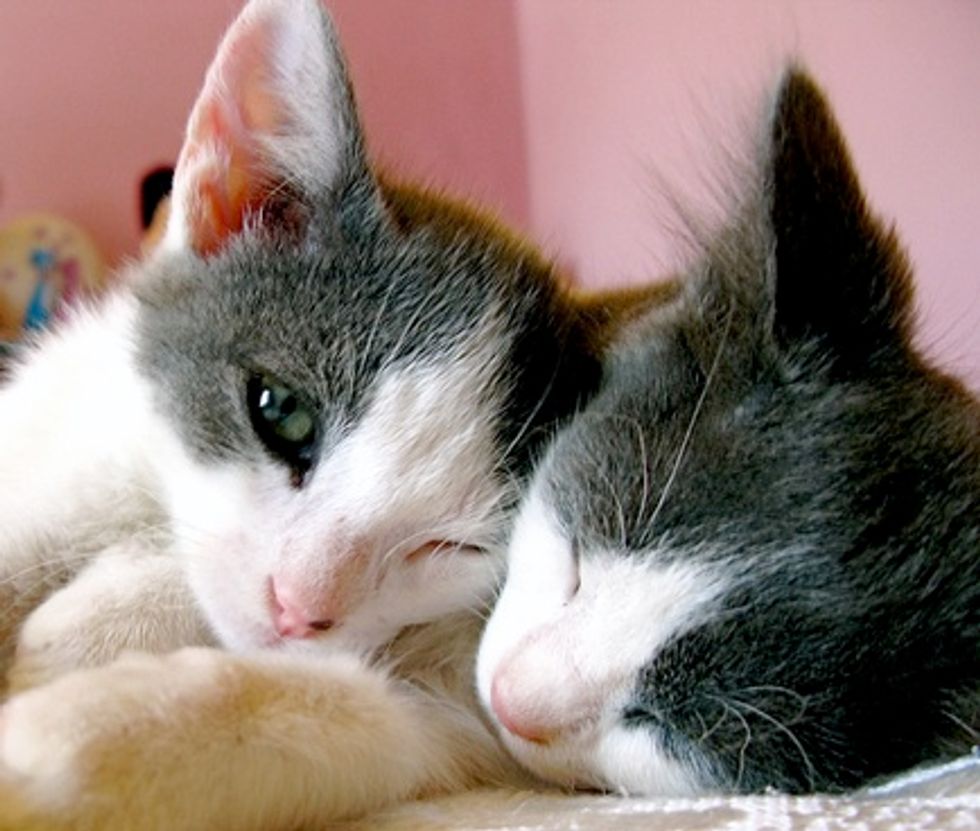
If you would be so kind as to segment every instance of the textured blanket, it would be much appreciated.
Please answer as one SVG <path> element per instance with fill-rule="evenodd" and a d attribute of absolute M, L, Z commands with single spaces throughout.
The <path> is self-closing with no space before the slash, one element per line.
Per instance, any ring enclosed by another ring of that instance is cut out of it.
<path fill-rule="evenodd" d="M 364 822 L 335 826 L 340 831 L 455 831 L 463 829 L 512 829 L 516 831 L 587 831 L 637 829 L 648 831 L 761 831 L 795 829 L 810 831 L 835 831 L 842 828 L 869 831 L 915 831 L 922 830 L 961 831 L 980 828 L 980 753 L 948 764 L 917 770 L 878 786 L 844 796 L 823 795 L 794 797 L 776 794 L 744 797 L 708 797 L 696 799 L 644 799 L 520 792 L 482 791 L 444 799 L 407 804 Z"/>

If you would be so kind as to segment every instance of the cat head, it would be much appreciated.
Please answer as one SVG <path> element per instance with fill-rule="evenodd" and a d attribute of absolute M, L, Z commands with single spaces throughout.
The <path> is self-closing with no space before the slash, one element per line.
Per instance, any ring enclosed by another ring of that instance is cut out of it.
<path fill-rule="evenodd" d="M 176 169 L 170 217 L 162 242 L 136 283 L 138 363 L 154 389 L 157 409 L 180 439 L 157 457 L 180 558 L 218 636 L 233 646 L 275 645 L 305 650 L 339 642 L 366 649 L 382 643 L 404 626 L 481 603 L 493 590 L 501 532 L 515 489 L 547 425 L 568 410 L 599 369 L 585 357 L 572 316 L 547 262 L 491 220 L 437 195 L 385 181 L 370 165 L 344 61 L 334 33 L 318 0 L 252 0 L 227 33 L 194 107 Z"/>
<path fill-rule="evenodd" d="M 837 125 L 819 89 L 795 67 L 781 81 L 744 197 L 726 227 L 710 239 L 675 302 L 632 325 L 610 352 L 598 396 L 555 438 L 533 479 L 510 541 L 508 576 L 482 642 L 477 674 L 481 697 L 508 748 L 533 771 L 560 783 L 652 794 L 842 788 L 975 742 L 980 684 L 977 539 L 980 534 L 980 420 L 977 405 L 961 386 L 929 368 L 911 344 L 912 294 L 909 267 L 894 238 L 869 212 Z"/>

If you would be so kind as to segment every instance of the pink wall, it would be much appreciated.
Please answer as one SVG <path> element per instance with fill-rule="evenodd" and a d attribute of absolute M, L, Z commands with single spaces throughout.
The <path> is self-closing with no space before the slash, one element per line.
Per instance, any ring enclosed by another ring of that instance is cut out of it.
<path fill-rule="evenodd" d="M 136 251 L 138 237 L 137 182 L 147 167 L 174 160 L 181 139 L 183 123 L 219 35 L 239 4 L 234 0 L 169 0 L 165 4 L 124 0 L 6 0 L 0 38 L 0 223 L 28 209 L 59 212 L 87 227 L 110 259 Z"/>
<path fill-rule="evenodd" d="M 538 0 L 517 4 L 522 45 L 533 232 L 591 283 L 621 283 L 658 273 L 676 261 L 677 247 L 662 220 L 671 213 L 657 197 L 657 173 L 686 193 L 720 170 L 718 147 L 737 141 L 751 121 L 761 92 L 771 84 L 785 55 L 800 54 L 827 90 L 841 120 L 873 206 L 897 224 L 918 271 L 920 305 L 925 324 L 923 344 L 980 388 L 980 4 L 967 2 L 870 2 L 862 0 L 775 3 L 770 0 L 655 2 L 648 0 Z"/>
<path fill-rule="evenodd" d="M 717 169 L 718 145 L 734 141 L 786 52 L 801 53 L 830 92 L 873 201 L 883 214 L 896 220 L 918 268 L 927 342 L 949 364 L 969 373 L 980 389 L 980 47 L 980 4 L 961 0 L 871 2 L 867 0 L 767 0 L 662 2 L 639 0 L 329 0 L 347 49 L 373 150 L 397 169 L 470 194 L 526 228 L 590 282 L 617 283 L 658 274 L 676 260 L 676 245 L 662 227 L 654 170 L 686 192 Z M 111 260 L 137 250 L 136 182 L 144 169 L 176 156 L 184 120 L 222 30 L 238 9 L 239 0 L 169 0 L 165 4 L 125 0 L 6 0 L 0 39 L 0 224 L 29 209 L 60 211 L 90 229 Z"/>
<path fill-rule="evenodd" d="M 160 163 L 172 163 L 179 149 L 185 119 L 222 33 L 241 5 L 237 0 L 168 0 L 164 3 L 109 0 L 6 0 L 0 34 L 0 224 L 29 209 L 55 211 L 75 220 L 91 232 L 111 261 L 138 250 L 137 183 L 143 172 Z M 523 225 L 528 219 L 525 158 L 515 20 L 511 3 L 450 3 L 439 0 L 329 0 L 348 52 L 372 147 L 393 168 L 440 185 L 463 190 L 495 208 L 511 221 Z"/>
<path fill-rule="evenodd" d="M 525 136 L 516 18 L 512 2 L 469 0 L 328 0 L 350 61 L 353 78 L 372 151 L 389 168 L 465 195 L 493 208 L 510 222 L 526 227 L 529 220 Z"/>

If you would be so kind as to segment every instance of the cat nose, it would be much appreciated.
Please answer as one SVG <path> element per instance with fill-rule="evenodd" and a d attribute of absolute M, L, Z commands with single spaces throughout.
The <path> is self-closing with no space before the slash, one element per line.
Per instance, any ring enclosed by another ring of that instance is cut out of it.
<path fill-rule="evenodd" d="M 574 728 L 582 719 L 578 713 L 565 711 L 547 696 L 526 688 L 520 675 L 505 668 L 495 674 L 491 686 L 490 706 L 500 724 L 511 734 L 532 743 L 545 745 L 558 738 L 561 734 Z"/>
<path fill-rule="evenodd" d="M 335 627 L 339 621 L 339 614 L 331 614 L 324 603 L 319 603 L 314 606 L 304 601 L 300 592 L 285 581 L 270 577 L 270 609 L 275 630 L 280 637 L 295 639 L 310 638 Z"/>
<path fill-rule="evenodd" d="M 588 729 L 600 720 L 604 703 L 613 699 L 624 682 L 616 674 L 596 671 L 576 664 L 561 642 L 561 626 L 540 628 L 498 663 L 492 675 L 489 700 L 490 709 L 499 723 L 508 733 L 532 743 L 544 745 Z"/>

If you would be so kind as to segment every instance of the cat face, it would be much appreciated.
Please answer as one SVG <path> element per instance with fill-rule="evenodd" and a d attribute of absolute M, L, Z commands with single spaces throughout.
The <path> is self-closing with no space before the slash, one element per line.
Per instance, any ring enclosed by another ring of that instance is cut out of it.
<path fill-rule="evenodd" d="M 819 92 L 805 75 L 791 70 L 779 91 L 754 186 L 689 276 L 681 298 L 630 328 L 608 357 L 600 393 L 552 443 L 519 513 L 510 544 L 508 579 L 487 628 L 477 667 L 480 695 L 509 749 L 533 771 L 564 784 L 653 794 L 842 788 L 953 751 L 965 751 L 975 740 L 979 680 L 976 541 L 980 532 L 980 418 L 976 404 L 960 386 L 928 368 L 910 345 L 911 288 L 904 258 L 866 209 L 835 124 Z"/>
<path fill-rule="evenodd" d="M 193 587 L 219 636 L 230 645 L 316 649 L 327 643 L 372 649 L 407 625 L 482 603 L 494 586 L 500 538 L 515 489 L 545 425 L 568 410 L 592 373 L 546 263 L 490 221 L 428 193 L 381 182 L 367 164 L 346 71 L 329 24 L 316 0 L 252 0 L 225 38 L 191 118 L 175 176 L 172 212 L 162 248 L 147 265 L 137 288 L 139 365 L 155 390 L 157 407 L 180 438 L 158 461 L 179 552 Z"/>

